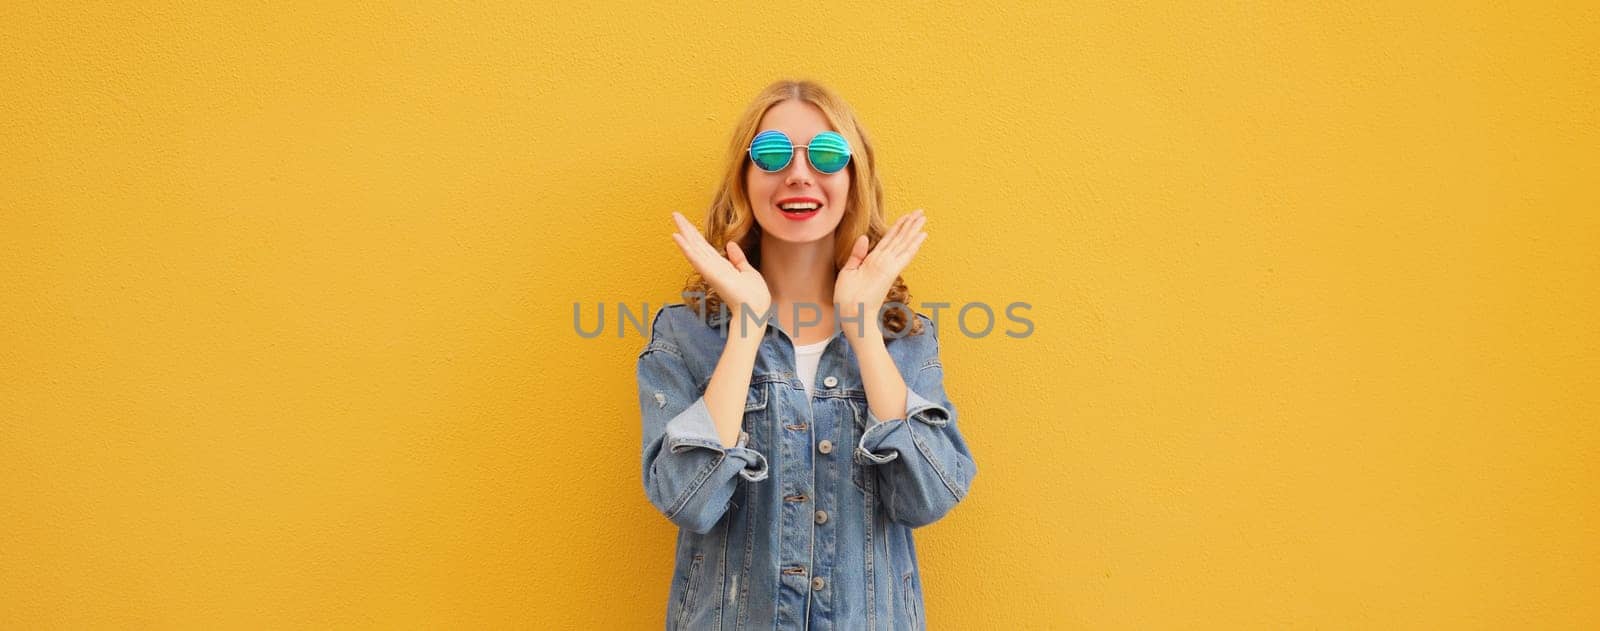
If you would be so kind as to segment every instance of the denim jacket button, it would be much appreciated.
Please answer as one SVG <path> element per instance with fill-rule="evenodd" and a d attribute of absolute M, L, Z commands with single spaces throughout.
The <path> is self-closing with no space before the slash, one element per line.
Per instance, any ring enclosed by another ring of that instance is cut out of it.
<path fill-rule="evenodd" d="M 818 445 L 818 449 L 820 453 L 825 454 L 831 453 L 833 449 L 833 445 L 830 440 L 824 439 Z"/>
<path fill-rule="evenodd" d="M 823 386 L 831 388 L 837 385 L 838 381 L 835 377 L 830 375 L 826 377 L 823 381 Z"/>
<path fill-rule="evenodd" d="M 828 513 L 824 510 L 817 510 L 815 514 L 815 522 L 818 524 L 822 524 L 826 523 L 828 519 Z"/>
<path fill-rule="evenodd" d="M 819 591 L 823 589 L 825 585 L 825 580 L 821 577 L 814 577 L 812 581 L 812 589 L 815 591 Z"/>

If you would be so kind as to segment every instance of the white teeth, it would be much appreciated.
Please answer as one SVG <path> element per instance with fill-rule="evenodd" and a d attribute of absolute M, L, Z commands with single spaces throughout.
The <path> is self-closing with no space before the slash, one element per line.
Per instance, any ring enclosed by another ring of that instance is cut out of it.
<path fill-rule="evenodd" d="M 798 203 L 788 203 L 780 204 L 780 208 L 784 210 L 814 210 L 819 208 L 819 204 L 811 202 L 800 202 Z"/>

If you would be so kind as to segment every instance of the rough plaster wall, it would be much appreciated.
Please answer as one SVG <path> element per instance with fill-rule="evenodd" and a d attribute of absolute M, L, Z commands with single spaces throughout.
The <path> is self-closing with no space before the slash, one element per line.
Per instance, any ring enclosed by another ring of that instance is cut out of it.
<path fill-rule="evenodd" d="M 1179 5 L 953 9 L 873 3 L 814 6 L 397 8 L 326 3 L 241 10 L 204 2 L 118 8 L 15 2 L 0 7 L 0 627 L 410 627 L 660 628 L 675 532 L 643 499 L 633 367 L 640 337 L 579 339 L 571 305 L 671 300 L 687 269 L 670 240 L 669 211 L 703 212 L 738 110 L 769 79 L 796 75 L 827 81 L 857 106 L 875 140 L 892 215 L 926 207 L 931 236 L 908 275 L 915 301 L 1031 303 L 1031 338 L 946 336 L 946 376 L 982 472 L 968 501 L 918 535 L 933 628 L 1597 628 L 1597 378 L 1596 9 L 1581 3 L 1540 8 L 1336 2 L 1214 9 Z"/>

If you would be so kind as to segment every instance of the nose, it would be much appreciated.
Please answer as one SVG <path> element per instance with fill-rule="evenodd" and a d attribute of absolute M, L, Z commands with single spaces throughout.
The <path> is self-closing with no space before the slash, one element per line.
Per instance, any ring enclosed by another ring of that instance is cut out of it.
<path fill-rule="evenodd" d="M 786 181 L 790 184 L 799 184 L 810 183 L 812 168 L 804 148 L 797 147 L 791 159 L 790 163 L 785 170 Z"/>

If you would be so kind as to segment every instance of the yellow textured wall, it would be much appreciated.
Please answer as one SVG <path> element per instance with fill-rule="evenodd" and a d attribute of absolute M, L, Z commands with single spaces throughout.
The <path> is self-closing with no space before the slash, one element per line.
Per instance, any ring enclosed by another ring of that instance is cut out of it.
<path fill-rule="evenodd" d="M 1587 2 L 1554 7 L 1294 3 L 1217 10 L 1169 5 L 952 11 L 915 6 L 655 8 L 561 6 L 386 8 L 337 2 L 242 10 L 205 2 L 119 8 L 3 3 L 0 24 L 0 627 L 419 627 L 660 628 L 675 532 L 642 496 L 633 368 L 641 337 L 581 339 L 572 330 L 572 303 L 668 301 L 688 270 L 670 240 L 669 211 L 703 212 L 734 117 L 758 88 L 783 75 L 822 79 L 854 102 L 876 141 L 892 214 L 926 207 L 931 237 L 907 275 L 915 300 L 1032 302 L 1030 339 L 944 337 L 948 385 L 981 470 L 971 497 L 945 520 L 918 531 L 933 628 L 1597 628 L 1600 585 L 1600 209 L 1597 108 L 1600 14 Z"/>

